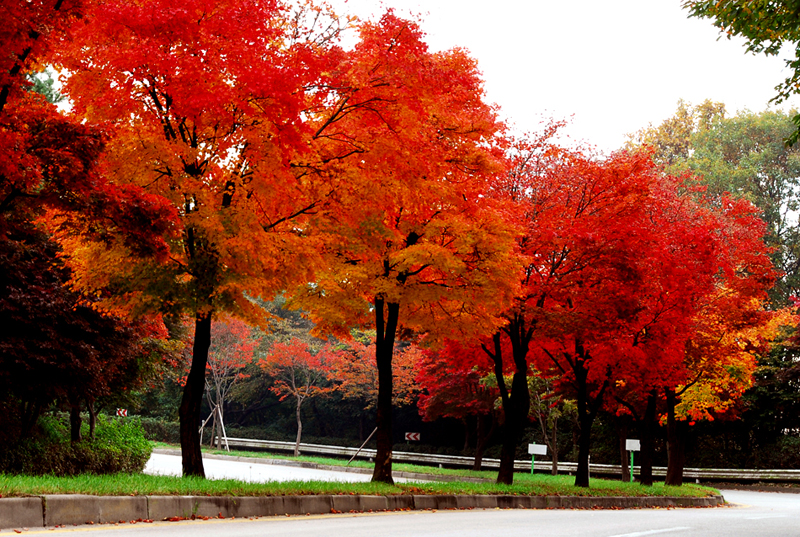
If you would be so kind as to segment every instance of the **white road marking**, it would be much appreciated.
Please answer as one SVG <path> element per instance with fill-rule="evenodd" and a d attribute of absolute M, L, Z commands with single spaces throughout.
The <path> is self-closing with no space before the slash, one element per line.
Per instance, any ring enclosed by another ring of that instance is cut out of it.
<path fill-rule="evenodd" d="M 782 518 L 786 518 L 789 516 L 787 515 L 766 515 L 764 516 L 744 517 L 747 520 L 758 520 L 767 519 Z"/>
<path fill-rule="evenodd" d="M 608 537 L 639 537 L 664 533 L 685 530 L 692 529 L 689 527 L 673 527 L 675 528 L 670 528 L 630 533 L 614 535 Z"/>

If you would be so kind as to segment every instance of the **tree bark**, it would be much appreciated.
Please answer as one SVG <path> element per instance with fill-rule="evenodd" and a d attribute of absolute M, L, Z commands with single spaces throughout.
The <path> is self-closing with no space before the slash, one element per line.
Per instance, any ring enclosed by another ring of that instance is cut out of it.
<path fill-rule="evenodd" d="M 93 440 L 95 439 L 95 433 L 97 417 L 95 406 L 93 401 L 87 401 L 87 408 L 89 415 L 89 438 Z"/>
<path fill-rule="evenodd" d="M 372 481 L 393 484 L 392 469 L 392 451 L 393 443 L 392 420 L 392 401 L 393 389 L 392 366 L 393 351 L 399 317 L 399 303 L 387 303 L 381 298 L 375 298 L 376 329 L 376 358 L 378 373 L 377 430 L 376 437 L 377 450 Z M 384 309 L 386 309 L 386 319 L 384 319 Z"/>
<path fill-rule="evenodd" d="M 591 444 L 591 435 L 590 433 L 593 420 L 588 414 L 584 414 L 579 419 L 579 435 L 578 446 L 579 448 L 578 461 L 574 486 L 589 488 L 589 460 Z"/>
<path fill-rule="evenodd" d="M 82 420 L 80 414 L 80 402 L 70 402 L 70 439 L 72 443 L 82 442 L 81 429 Z"/>
<path fill-rule="evenodd" d="M 484 346 L 484 351 L 494 360 L 494 370 L 500 391 L 504 415 L 503 436 L 500 464 L 497 480 L 499 484 L 513 484 L 514 462 L 516 451 L 530 408 L 530 395 L 527 380 L 528 372 L 527 355 L 532 333 L 521 316 L 516 315 L 503 330 L 508 336 L 512 346 L 512 357 L 514 365 L 514 373 L 512 380 L 511 393 L 507 391 L 503 375 L 504 371 L 500 333 L 495 334 L 493 338 L 494 350 L 490 351 Z"/>
<path fill-rule="evenodd" d="M 630 480 L 632 470 L 629 466 L 629 459 L 626 447 L 626 441 L 628 434 L 628 424 L 626 419 L 618 415 L 615 420 L 618 437 L 618 447 L 621 464 L 621 482 L 629 482 Z"/>
<path fill-rule="evenodd" d="M 686 426 L 685 422 L 678 421 L 675 416 L 675 408 L 678 402 L 678 395 L 672 390 L 666 390 L 667 408 L 667 443 L 668 465 L 665 485 L 678 486 L 682 486 L 683 482 L 683 475 L 685 463 L 685 448 Z"/>
<path fill-rule="evenodd" d="M 551 475 L 558 475 L 558 420 L 556 417 L 553 421 L 552 435 L 550 448 L 552 454 L 551 463 Z"/>
<path fill-rule="evenodd" d="M 509 484 L 513 483 L 514 462 L 516 453 L 516 448 L 519 443 L 528 413 L 530 405 L 527 381 L 527 372 L 515 371 L 512 380 L 512 386 L 508 406 L 504 405 L 505 421 L 500 466 L 497 483 Z"/>
<path fill-rule="evenodd" d="M 494 432 L 496 425 L 494 414 L 487 415 L 477 415 L 476 432 L 476 443 L 473 467 L 473 470 L 478 471 L 482 470 L 482 460 L 486 444 Z M 488 432 L 486 429 L 486 420 L 490 421 L 490 426 Z"/>
<path fill-rule="evenodd" d="M 211 329 L 212 311 L 196 313 L 195 333 L 191 368 L 185 385 L 181 404 L 179 408 L 180 430 L 183 476 L 190 476 L 205 477 L 201 448 L 199 430 L 199 425 L 201 421 L 201 406 L 205 385 L 206 368 L 211 339 Z"/>
<path fill-rule="evenodd" d="M 20 440 L 27 438 L 29 436 L 37 422 L 42 408 L 42 404 L 40 399 L 36 398 L 36 399 L 25 402 L 23 412 L 22 431 L 21 429 Z"/>
<path fill-rule="evenodd" d="M 294 450 L 294 457 L 298 457 L 300 453 L 300 445 L 302 432 L 301 409 L 301 400 L 298 396 L 296 407 L 297 432 L 295 445 Z"/>
<path fill-rule="evenodd" d="M 645 410 L 640 429 L 641 439 L 640 472 L 640 481 L 643 486 L 652 486 L 653 482 L 653 463 L 655 440 L 657 394 L 653 389 L 648 396 Z"/>
<path fill-rule="evenodd" d="M 577 402 L 579 433 L 578 445 L 579 451 L 575 482 L 576 486 L 589 488 L 589 462 L 591 443 L 591 428 L 601 406 L 607 382 L 603 384 L 594 400 L 591 400 L 588 382 L 588 371 L 585 365 L 587 354 L 580 341 L 576 341 L 575 347 L 576 349 L 572 368 L 575 375 L 575 385 L 577 396 Z"/>
<path fill-rule="evenodd" d="M 467 454 L 469 447 L 470 435 L 469 430 L 470 432 L 470 426 L 469 421 L 467 417 L 463 417 L 461 420 L 464 430 L 464 442 L 462 450 L 462 453 Z M 476 417 L 476 430 L 480 425 L 480 417 Z"/>
<path fill-rule="evenodd" d="M 507 391 L 504 375 L 503 354 L 500 331 L 491 336 L 494 349 L 490 350 L 482 344 L 483 351 L 494 361 L 494 373 L 502 402 L 504 422 L 502 427 L 503 443 L 500 453 L 500 469 L 497 473 L 497 483 L 511 485 L 514 481 L 514 459 L 524 423 L 530 409 L 530 394 L 528 390 L 528 372 L 527 353 L 530 340 L 530 332 L 525 330 L 524 321 L 519 317 L 515 317 L 504 330 L 511 340 L 512 346 L 512 357 L 514 361 L 514 375 L 511 381 L 511 392 Z"/>

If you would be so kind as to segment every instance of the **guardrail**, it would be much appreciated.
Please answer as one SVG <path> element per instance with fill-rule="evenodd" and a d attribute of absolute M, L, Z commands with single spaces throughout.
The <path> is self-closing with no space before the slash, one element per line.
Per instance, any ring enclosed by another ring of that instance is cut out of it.
<path fill-rule="evenodd" d="M 755 481 L 800 482 L 800 470 L 767 469 L 763 470 L 739 469 L 714 469 L 684 468 L 684 480 L 709 481 Z M 393 451 L 392 457 L 394 461 L 445 467 L 469 468 L 473 466 L 474 458 L 470 457 Z M 376 456 L 376 450 L 345 447 L 300 443 L 300 452 L 309 455 L 320 455 L 344 458 L 350 458 L 356 455 L 358 459 L 370 460 Z M 293 452 L 295 443 L 289 442 L 233 438 L 227 437 L 230 448 L 255 449 L 276 452 Z M 615 477 L 621 474 L 621 465 L 590 464 L 590 474 L 594 476 L 604 476 Z M 558 473 L 573 475 L 577 468 L 577 463 L 569 462 L 558 462 Z M 550 461 L 536 461 L 534 468 L 536 472 L 549 473 L 552 465 Z M 531 462 L 525 460 L 515 460 L 514 470 L 531 472 Z M 481 466 L 486 469 L 499 468 L 500 459 L 484 458 Z M 666 477 L 666 467 L 653 467 L 654 477 Z M 638 475 L 639 467 L 635 466 L 633 475 Z"/>

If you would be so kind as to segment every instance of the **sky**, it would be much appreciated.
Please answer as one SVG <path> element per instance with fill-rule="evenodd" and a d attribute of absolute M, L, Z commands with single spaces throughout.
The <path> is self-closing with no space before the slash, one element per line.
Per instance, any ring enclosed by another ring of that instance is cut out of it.
<path fill-rule="evenodd" d="M 622 147 L 628 134 L 665 120 L 675 112 L 679 98 L 696 105 L 708 98 L 725 103 L 729 114 L 745 109 L 760 113 L 775 94 L 774 87 L 787 76 L 783 58 L 748 55 L 741 39 L 718 39 L 720 34 L 710 20 L 690 19 L 678 0 L 444 0 L 371 0 L 330 0 L 337 12 L 354 14 L 364 19 L 376 18 L 388 7 L 400 15 L 418 14 L 430 48 L 436 51 L 459 47 L 469 51 L 484 75 L 487 101 L 499 105 L 501 116 L 520 132 L 537 130 L 544 119 L 570 120 L 563 144 L 587 143 L 606 153 Z M 800 98 L 779 108 L 800 104 Z"/>

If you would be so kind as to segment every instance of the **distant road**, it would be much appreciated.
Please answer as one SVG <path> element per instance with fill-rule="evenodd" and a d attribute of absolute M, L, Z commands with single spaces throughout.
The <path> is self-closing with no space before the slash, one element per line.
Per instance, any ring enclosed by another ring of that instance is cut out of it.
<path fill-rule="evenodd" d="M 371 474 L 344 472 L 338 472 L 281 465 L 251 463 L 235 461 L 204 458 L 204 467 L 207 477 L 211 479 L 234 479 L 251 482 L 282 481 L 306 481 L 317 480 L 322 481 L 363 482 L 370 481 Z M 177 455 L 158 454 L 154 452 L 144 469 L 144 473 L 159 475 L 181 475 L 181 457 Z"/>
<path fill-rule="evenodd" d="M 267 517 L 259 519 L 191 521 L 111 526 L 85 526 L 28 531 L 23 534 L 71 535 L 93 537 L 155 537 L 167 534 L 171 537 L 466 537 L 750 537 L 758 536 L 783 537 L 800 536 L 800 495 L 794 494 L 722 491 L 728 501 L 737 504 L 730 507 L 693 509 L 589 510 L 507 510 L 427 511 L 282 517 Z M 16 535 L 9 530 L 0 535 Z"/>

